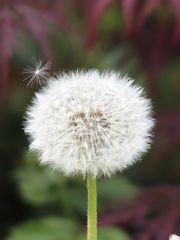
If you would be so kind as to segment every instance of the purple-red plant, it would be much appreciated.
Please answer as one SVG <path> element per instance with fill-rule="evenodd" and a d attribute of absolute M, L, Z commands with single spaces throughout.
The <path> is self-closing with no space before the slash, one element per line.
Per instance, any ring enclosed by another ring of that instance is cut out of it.
<path fill-rule="evenodd" d="M 145 1 L 137 0 L 121 0 L 117 1 L 109 0 L 100 0 L 98 1 L 94 0 L 92 1 L 88 1 L 88 21 L 89 25 L 87 42 L 89 47 L 92 47 L 95 43 L 97 39 L 98 27 L 99 23 L 107 8 L 114 4 L 116 7 L 119 6 L 123 13 L 125 21 L 125 25 L 124 38 L 127 39 L 131 38 L 132 36 L 136 36 L 148 26 L 146 24 L 151 16 L 154 15 L 152 20 L 159 21 L 160 25 L 167 22 L 163 21 L 173 20 L 170 18 L 175 17 L 172 26 L 173 31 L 172 38 L 172 44 L 179 44 L 180 40 L 180 13 L 179 15 L 180 7 L 180 2 L 177 0 L 149 0 Z"/>
<path fill-rule="evenodd" d="M 143 67 L 147 73 L 149 94 L 153 97 L 156 91 L 157 85 L 156 77 L 161 69 L 172 57 L 177 56 L 180 52 L 180 0 L 149 0 L 145 1 L 137 0 L 119 0 L 115 1 L 111 0 L 101 0 L 97 1 L 93 1 L 90 1 L 87 12 L 88 18 L 88 22 L 87 45 L 89 49 L 93 48 L 100 37 L 100 31 L 99 27 L 101 19 L 104 15 L 108 8 L 113 6 L 119 9 L 119 14 L 123 13 L 124 19 L 124 28 L 119 30 L 119 45 L 123 42 L 131 42 L 135 47 L 139 55 Z"/>
<path fill-rule="evenodd" d="M 165 158 L 168 154 L 174 151 L 172 150 L 176 148 L 179 149 L 180 143 L 180 129 L 179 125 L 180 121 L 180 114 L 177 110 L 177 112 L 170 111 L 172 112 L 169 112 L 163 113 L 159 116 L 156 129 L 156 139 L 157 145 L 162 142 L 163 144 L 163 146 L 159 145 L 156 154 L 156 160 L 161 160 Z"/>
<path fill-rule="evenodd" d="M 122 9 L 125 21 L 125 27 L 124 36 L 126 39 L 136 35 L 141 31 L 143 31 L 146 23 L 154 12 L 156 20 L 164 16 L 160 15 L 164 9 L 166 15 L 165 18 L 169 18 L 173 16 L 170 15 L 174 15 L 175 20 L 173 26 L 173 33 L 172 38 L 174 43 L 179 43 L 180 39 L 180 17 L 179 13 L 180 9 L 180 2 L 177 0 L 149 0 L 145 1 L 135 0 L 121 0 L 117 1 L 109 0 L 101 0 L 97 1 L 93 0 L 94 1 L 89 1 L 88 12 L 88 20 L 89 24 L 88 33 L 88 37 L 87 41 L 89 47 L 92 47 L 97 39 L 98 26 L 101 18 L 105 12 L 107 8 L 116 2 L 120 6 L 118 7 Z M 158 9 L 159 11 L 155 13 Z"/>
<path fill-rule="evenodd" d="M 49 1 L 45 0 L 33 1 L 35 0 L 12 0 L 1 0 L 0 5 L 0 25 L 1 29 L 0 42 L 0 52 L 1 90 L 0 94 L 3 99 L 7 93 L 9 69 L 9 65 L 13 50 L 18 47 L 20 52 L 22 47 L 21 44 L 22 36 L 28 34 L 37 41 L 42 49 L 44 54 L 47 59 L 52 59 L 52 53 L 49 46 L 49 35 L 55 28 L 51 26 L 55 25 L 66 30 L 71 30 L 74 34 L 75 25 L 71 23 L 69 16 L 73 13 L 75 15 L 80 13 L 85 17 L 81 20 L 86 27 L 86 31 L 81 33 L 86 41 L 89 49 L 94 46 L 100 34 L 98 27 L 102 17 L 110 6 L 114 6 L 120 10 L 119 14 L 123 14 L 125 25 L 123 29 L 119 29 L 120 36 L 119 43 L 131 41 L 135 46 L 138 51 L 144 67 L 148 73 L 150 94 L 153 96 L 156 86 L 156 81 L 154 81 L 159 70 L 167 61 L 172 55 L 176 55 L 180 51 L 179 47 L 180 41 L 180 13 L 179 15 L 180 4 L 180 0 L 149 0 L 145 1 L 137 0 L 78 0 L 74 1 L 56 0 Z"/>
<path fill-rule="evenodd" d="M 169 236 L 173 233 L 177 233 L 179 236 L 180 230 L 180 225 L 179 227 L 180 217 L 180 187 L 172 186 L 158 186 L 144 189 L 139 195 L 136 199 L 131 202 L 121 203 L 111 209 L 108 210 L 105 214 L 101 216 L 100 223 L 102 225 L 117 225 L 126 229 L 134 240 L 162 240 L 169 239 Z"/>

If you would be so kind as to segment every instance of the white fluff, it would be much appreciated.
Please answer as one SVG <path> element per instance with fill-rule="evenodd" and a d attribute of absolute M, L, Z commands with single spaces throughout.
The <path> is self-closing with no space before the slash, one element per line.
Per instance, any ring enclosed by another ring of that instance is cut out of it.
<path fill-rule="evenodd" d="M 24 81 L 27 81 L 27 86 L 30 87 L 32 87 L 36 82 L 38 85 L 42 85 L 45 84 L 50 77 L 50 71 L 52 64 L 49 62 L 48 62 L 45 64 L 43 64 L 43 62 L 39 60 L 38 62 L 33 62 L 32 65 L 24 69 L 23 73 L 26 75 L 26 79 L 25 77 Z"/>
<path fill-rule="evenodd" d="M 150 101 L 143 96 L 143 92 L 141 88 L 133 85 L 133 81 L 127 77 L 122 77 L 118 74 L 114 72 L 107 72 L 101 73 L 97 70 L 91 70 L 86 72 L 82 71 L 59 75 L 37 94 L 27 112 L 25 127 L 25 132 L 29 135 L 31 143 L 30 149 L 38 153 L 41 164 L 49 164 L 52 168 L 61 170 L 65 175 L 78 174 L 85 176 L 89 173 L 96 177 L 104 175 L 109 176 L 117 171 L 121 171 L 138 160 L 141 156 L 149 147 L 151 141 L 150 134 L 154 122 L 151 116 L 151 106 Z"/>
<path fill-rule="evenodd" d="M 176 235 L 171 235 L 169 239 L 170 240 L 180 240 L 180 237 Z"/>

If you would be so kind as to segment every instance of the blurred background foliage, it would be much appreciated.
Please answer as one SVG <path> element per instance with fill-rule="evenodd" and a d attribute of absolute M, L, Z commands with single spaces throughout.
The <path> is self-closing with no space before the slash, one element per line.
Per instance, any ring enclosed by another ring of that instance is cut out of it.
<path fill-rule="evenodd" d="M 59 173 L 38 165 L 36 157 L 28 152 L 28 143 L 23 131 L 23 119 L 25 110 L 33 95 L 40 87 L 36 85 L 30 89 L 26 87 L 22 73 L 23 68 L 30 64 L 32 59 L 39 59 L 50 60 L 53 64 L 53 70 L 66 71 L 78 68 L 82 69 L 97 68 L 101 70 L 108 69 L 114 69 L 135 78 L 135 81 L 146 89 L 146 93 L 152 100 L 157 123 L 154 132 L 154 143 L 151 150 L 142 160 L 122 174 L 118 174 L 110 179 L 102 179 L 98 181 L 99 239 L 124 240 L 128 239 L 149 240 L 167 240 L 170 233 L 180 233 L 180 153 L 179 149 L 180 143 L 180 0 L 174 0 L 67 0 L 38 0 L 0 0 L 0 115 L 0 151 L 1 155 L 0 168 L 0 239 L 11 240 L 47 240 L 78 240 L 85 239 L 86 225 L 86 182 L 79 178 L 66 178 Z"/>

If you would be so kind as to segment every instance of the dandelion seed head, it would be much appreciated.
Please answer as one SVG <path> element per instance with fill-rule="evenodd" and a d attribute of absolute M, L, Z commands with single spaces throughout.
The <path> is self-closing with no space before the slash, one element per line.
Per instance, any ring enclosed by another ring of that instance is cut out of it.
<path fill-rule="evenodd" d="M 37 93 L 32 103 L 27 112 L 25 124 L 25 131 L 28 135 L 30 139 L 30 149 L 38 153 L 41 164 L 49 164 L 53 169 L 58 169 L 66 175 L 74 175 L 78 174 L 85 177 L 89 173 L 96 177 L 103 176 L 110 176 L 117 171 L 121 171 L 136 162 L 149 147 L 151 142 L 151 131 L 154 124 L 152 117 L 151 104 L 149 100 L 144 97 L 142 89 L 134 85 L 132 80 L 125 76 L 124 77 L 114 72 L 107 72 L 101 73 L 96 70 L 92 70 L 85 72 L 83 71 L 57 75 L 56 79 Z"/>

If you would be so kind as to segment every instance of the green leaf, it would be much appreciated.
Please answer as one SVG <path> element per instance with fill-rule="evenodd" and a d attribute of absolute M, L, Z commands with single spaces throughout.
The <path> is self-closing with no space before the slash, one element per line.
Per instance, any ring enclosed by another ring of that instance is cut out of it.
<path fill-rule="evenodd" d="M 111 240 L 109 239 L 116 240 L 128 240 L 130 239 L 126 233 L 122 230 L 117 228 L 113 228 L 113 227 L 111 228 L 105 228 L 100 229 L 98 234 L 99 236 L 99 240 Z"/>
<path fill-rule="evenodd" d="M 28 153 L 25 157 L 25 162 L 23 166 L 16 170 L 15 175 L 18 185 L 20 193 L 25 201 L 36 207 L 44 207 L 55 204 L 57 208 L 57 212 L 59 211 L 64 214 L 70 216 L 85 216 L 86 212 L 86 200 L 87 202 L 86 193 L 86 181 L 81 178 L 66 178 L 60 173 L 56 171 L 52 172 L 49 167 L 42 166 L 38 166 L 38 162 L 34 155 Z M 101 211 L 109 205 L 122 199 L 128 199 L 134 197 L 137 192 L 137 188 L 131 182 L 124 178 L 119 176 L 115 176 L 111 178 L 98 180 L 98 211 Z"/>
<path fill-rule="evenodd" d="M 72 240 L 77 233 L 79 227 L 77 223 L 71 221 L 66 219 L 62 219 L 55 217 L 51 217 L 47 218 L 29 221 L 22 224 L 13 229 L 10 234 L 6 239 L 7 240 Z"/>
<path fill-rule="evenodd" d="M 113 227 L 109 227 L 107 228 L 100 228 L 98 231 L 98 240 L 130 240 L 129 236 L 125 233 L 122 229 Z M 77 240 L 86 240 L 86 236 L 81 235 Z"/>
<path fill-rule="evenodd" d="M 53 172 L 49 168 L 41 166 L 38 166 L 38 162 L 36 160 L 35 162 L 35 157 L 33 154 L 29 153 L 25 156 L 25 165 L 18 169 L 15 173 L 15 177 L 18 183 L 18 185 L 20 192 L 25 200 L 30 203 L 37 206 L 49 203 L 56 202 L 63 189 L 64 185 L 64 183 L 66 180 L 63 176 L 63 175 L 58 172 Z"/>
<path fill-rule="evenodd" d="M 162 104 L 166 105 L 167 110 L 168 108 L 173 108 L 173 109 L 177 107 L 179 108 L 180 96 L 179 92 L 180 86 L 180 80 L 179 82 L 180 76 L 180 70 L 179 72 L 180 66 L 180 61 L 179 59 L 175 59 L 170 63 L 167 64 L 160 73 L 159 78 L 157 82 L 159 90 L 158 94 L 159 98 L 158 99 L 158 103 L 162 105 Z"/>
<path fill-rule="evenodd" d="M 98 207 L 99 207 L 99 210 L 101 210 L 108 205 L 121 199 L 128 199 L 132 198 L 136 195 L 138 190 L 136 186 L 134 185 L 128 180 L 124 178 L 119 176 L 115 176 L 110 179 L 103 179 L 98 182 L 98 202 L 100 203 Z"/>

